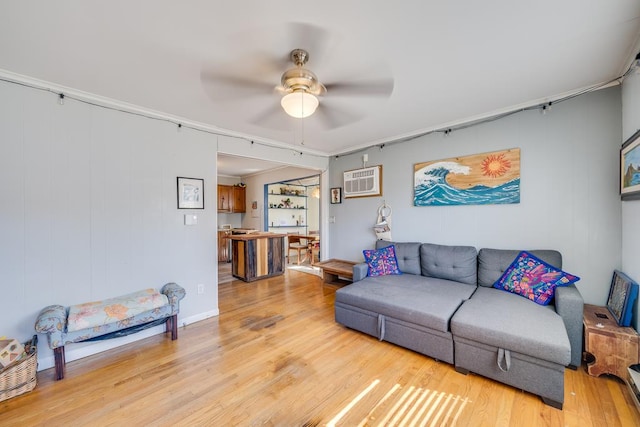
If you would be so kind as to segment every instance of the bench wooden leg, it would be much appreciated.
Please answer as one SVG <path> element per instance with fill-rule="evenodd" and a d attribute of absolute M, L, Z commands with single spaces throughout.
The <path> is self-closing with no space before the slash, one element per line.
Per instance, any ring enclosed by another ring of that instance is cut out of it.
<path fill-rule="evenodd" d="M 54 349 L 55 369 L 55 379 L 60 380 L 64 378 L 65 372 L 65 363 L 66 365 L 65 356 L 65 349 L 63 345 L 62 347 L 58 347 Z"/>
<path fill-rule="evenodd" d="M 168 317 L 166 321 L 166 330 L 167 332 L 171 331 L 171 339 L 175 341 L 178 337 L 177 326 L 177 315 L 173 315 L 173 316 Z"/>

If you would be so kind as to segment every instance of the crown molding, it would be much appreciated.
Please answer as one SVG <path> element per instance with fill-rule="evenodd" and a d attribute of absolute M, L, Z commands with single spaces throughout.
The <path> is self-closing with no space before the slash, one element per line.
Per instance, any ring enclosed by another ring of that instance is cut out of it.
<path fill-rule="evenodd" d="M 122 101 L 102 96 L 65 86 L 16 73 L 0 68 L 0 80 L 10 83 L 14 83 L 52 93 L 57 97 L 62 93 L 66 97 L 80 101 L 135 114 L 155 119 L 163 120 L 173 124 L 202 131 L 216 135 L 242 139 L 248 142 L 255 142 L 267 146 L 294 151 L 304 154 L 327 158 L 329 154 L 319 151 L 291 145 L 280 141 L 263 138 L 217 127 L 213 125 L 195 121 Z"/>

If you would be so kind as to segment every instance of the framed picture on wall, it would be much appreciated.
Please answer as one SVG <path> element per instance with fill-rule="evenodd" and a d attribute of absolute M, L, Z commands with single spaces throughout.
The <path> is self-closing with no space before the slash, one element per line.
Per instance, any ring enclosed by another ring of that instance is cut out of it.
<path fill-rule="evenodd" d="M 615 319 L 619 326 L 625 327 L 630 326 L 633 313 L 633 307 L 638 295 L 638 284 L 625 274 L 620 271 L 615 270 L 612 278 L 607 305 L 608 310 Z"/>
<path fill-rule="evenodd" d="M 331 204 L 340 204 L 342 201 L 342 188 L 340 187 L 333 187 L 335 188 L 331 188 L 330 192 L 331 198 Z"/>
<path fill-rule="evenodd" d="M 622 200 L 640 199 L 640 130 L 637 130 L 622 146 L 620 152 L 620 192 Z"/>
<path fill-rule="evenodd" d="M 177 177 L 177 199 L 178 209 L 204 209 L 204 179 L 181 177 Z"/>
<path fill-rule="evenodd" d="M 414 206 L 488 205 L 497 204 L 513 204 L 520 203 L 520 148 L 515 148 L 429 161 L 414 164 Z"/>

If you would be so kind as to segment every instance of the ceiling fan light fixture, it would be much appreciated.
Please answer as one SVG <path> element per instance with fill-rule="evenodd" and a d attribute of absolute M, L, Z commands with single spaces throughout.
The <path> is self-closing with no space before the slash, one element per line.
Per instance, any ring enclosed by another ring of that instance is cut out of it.
<path fill-rule="evenodd" d="M 295 118 L 305 118 L 311 116 L 317 108 L 319 104 L 317 97 L 304 91 L 298 90 L 284 96 L 281 100 L 281 106 L 287 114 Z"/>

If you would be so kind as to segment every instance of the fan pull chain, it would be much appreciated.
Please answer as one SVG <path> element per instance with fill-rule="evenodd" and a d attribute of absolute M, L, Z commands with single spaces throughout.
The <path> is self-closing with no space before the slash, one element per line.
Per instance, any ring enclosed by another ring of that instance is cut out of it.
<path fill-rule="evenodd" d="M 303 146 L 305 145 L 305 141 L 304 122 L 304 113 L 303 116 L 301 119 L 301 145 Z M 301 103 L 303 113 L 304 111 L 304 96 L 301 97 Z"/>

